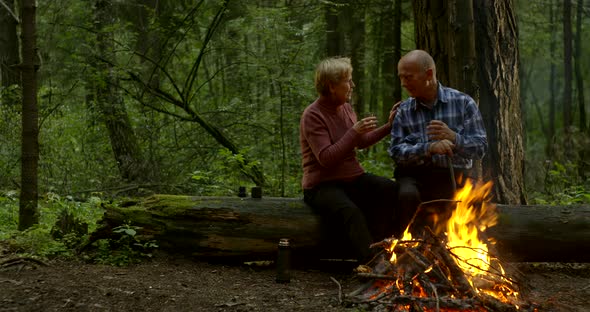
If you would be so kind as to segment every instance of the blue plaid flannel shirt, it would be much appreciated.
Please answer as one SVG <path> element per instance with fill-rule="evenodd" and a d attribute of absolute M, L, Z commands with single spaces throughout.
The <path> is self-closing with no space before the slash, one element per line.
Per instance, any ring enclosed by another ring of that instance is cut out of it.
<path fill-rule="evenodd" d="M 398 166 L 421 166 L 448 167 L 448 162 L 445 155 L 428 156 L 428 147 L 429 141 L 426 131 L 426 127 L 431 120 L 438 120 L 442 121 L 457 134 L 454 151 L 452 159 L 453 167 L 458 168 L 470 169 L 473 164 L 473 159 L 482 159 L 488 146 L 485 128 L 481 114 L 474 100 L 468 95 L 454 89 L 446 87 L 438 83 L 438 98 L 432 110 L 420 103 L 414 98 L 409 98 L 401 104 L 394 120 L 391 132 L 391 142 L 388 152 Z"/>

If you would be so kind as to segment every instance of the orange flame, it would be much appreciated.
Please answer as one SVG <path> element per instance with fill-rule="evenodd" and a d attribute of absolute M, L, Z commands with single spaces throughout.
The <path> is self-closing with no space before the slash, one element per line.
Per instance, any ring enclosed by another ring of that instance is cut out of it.
<path fill-rule="evenodd" d="M 503 302 L 518 301 L 518 293 L 512 282 L 506 278 L 504 270 L 497 259 L 492 258 L 488 251 L 488 240 L 479 236 L 488 228 L 496 225 L 498 220 L 496 206 L 491 201 L 492 182 L 473 184 L 470 180 L 466 180 L 464 187 L 456 192 L 454 199 L 456 206 L 446 224 L 443 220 L 434 226 L 441 232 L 446 232 L 447 242 L 447 247 L 456 258 L 456 262 L 462 270 L 474 289 L 478 292 L 492 296 Z M 397 259 L 394 249 L 398 243 L 412 241 L 412 236 L 409 231 L 410 226 L 407 227 L 401 239 L 393 239 L 388 249 L 391 254 L 390 262 L 395 263 Z"/>
<path fill-rule="evenodd" d="M 498 218 L 495 204 L 491 203 L 491 196 L 492 182 L 473 185 L 470 180 L 467 180 L 464 187 L 456 192 L 454 199 L 457 203 L 456 207 L 446 225 L 447 247 L 456 256 L 458 265 L 466 275 L 469 281 L 476 291 L 488 294 L 504 302 L 508 301 L 508 297 L 516 298 L 519 294 L 511 288 L 512 282 L 506 279 L 504 270 L 498 261 L 493 262 L 488 250 L 488 240 L 479 236 L 487 229 L 497 224 Z M 488 288 L 479 288 L 475 280 L 495 281 L 497 291 L 492 291 Z"/>
<path fill-rule="evenodd" d="M 488 248 L 486 243 L 480 239 L 479 233 L 485 231 L 486 228 L 493 226 L 497 223 L 497 217 L 495 205 L 490 203 L 490 197 L 492 182 L 488 182 L 481 186 L 476 188 L 468 179 L 465 186 L 456 193 L 454 198 L 457 202 L 456 207 L 447 223 L 447 244 L 450 250 L 460 259 L 459 265 L 465 273 L 480 274 L 485 272 L 489 269 L 490 259 L 488 255 Z"/>

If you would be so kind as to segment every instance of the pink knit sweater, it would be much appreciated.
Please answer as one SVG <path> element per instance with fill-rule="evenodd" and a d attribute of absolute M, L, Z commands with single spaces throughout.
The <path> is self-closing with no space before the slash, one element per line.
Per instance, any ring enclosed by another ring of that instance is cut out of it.
<path fill-rule="evenodd" d="M 321 96 L 304 110 L 300 123 L 300 142 L 301 146 L 303 174 L 302 185 L 303 189 L 310 189 L 322 182 L 335 180 L 350 181 L 361 175 L 364 171 L 356 157 L 356 150 L 368 147 L 376 143 L 390 133 L 391 125 L 387 124 L 368 133 L 362 134 L 357 133 L 352 127 L 357 121 L 357 117 L 349 103 L 338 105 L 331 103 L 328 98 Z"/>

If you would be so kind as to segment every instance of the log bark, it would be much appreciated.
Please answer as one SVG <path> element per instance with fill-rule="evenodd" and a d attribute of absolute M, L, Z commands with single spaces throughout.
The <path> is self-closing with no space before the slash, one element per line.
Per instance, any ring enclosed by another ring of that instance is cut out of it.
<path fill-rule="evenodd" d="M 173 195 L 155 195 L 139 201 L 107 206 L 99 228 L 92 236 L 91 241 L 112 235 L 111 229 L 126 223 L 142 227 L 138 234 L 158 240 L 162 249 L 191 255 L 202 258 L 217 258 L 247 260 L 271 259 L 275 256 L 279 238 L 290 238 L 293 256 L 335 258 L 346 256 L 345 248 L 341 248 L 337 233 L 327 232 L 318 215 L 299 198 L 278 198 L 268 197 L 260 199 L 232 197 L 197 197 Z M 497 225 L 487 230 L 485 234 L 495 240 L 500 259 L 506 261 L 590 262 L 590 255 L 583 251 L 590 250 L 590 206 L 534 206 L 498 205 L 499 220 Z"/>

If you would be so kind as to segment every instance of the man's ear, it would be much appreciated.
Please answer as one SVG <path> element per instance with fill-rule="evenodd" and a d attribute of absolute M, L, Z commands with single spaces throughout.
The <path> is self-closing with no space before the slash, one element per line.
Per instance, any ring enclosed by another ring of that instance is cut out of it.
<path fill-rule="evenodd" d="M 426 70 L 427 79 L 430 80 L 433 78 L 433 70 L 434 69 L 430 68 Z"/>

